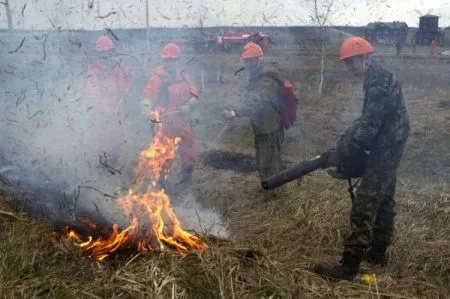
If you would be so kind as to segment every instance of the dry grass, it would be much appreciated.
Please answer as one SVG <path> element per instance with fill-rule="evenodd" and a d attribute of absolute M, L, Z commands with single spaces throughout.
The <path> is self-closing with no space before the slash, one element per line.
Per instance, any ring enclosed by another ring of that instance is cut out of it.
<path fill-rule="evenodd" d="M 304 178 L 301 187 L 292 182 L 273 194 L 263 195 L 254 192 L 259 183 L 255 173 L 236 173 L 199 164 L 191 188 L 199 202 L 220 212 L 227 223 L 231 234 L 230 241 L 207 237 L 209 248 L 201 254 L 193 253 L 181 258 L 170 253 L 120 255 L 105 263 L 98 263 L 88 259 L 69 241 L 50 238 L 51 228 L 30 217 L 13 213 L 5 203 L 0 208 L 0 221 L 2 241 L 0 245 L 0 293 L 3 298 L 300 298 L 450 298 L 450 189 L 448 183 L 449 156 L 448 110 L 438 104 L 449 94 L 445 88 L 434 89 L 427 101 L 423 101 L 418 88 L 405 86 L 413 127 L 413 131 L 399 174 L 396 231 L 394 243 L 391 249 L 391 263 L 384 269 L 362 265 L 367 272 L 392 276 L 395 284 L 377 288 L 349 282 L 331 283 L 313 274 L 309 269 L 315 262 L 338 261 L 342 241 L 348 233 L 348 217 L 350 205 L 345 182 L 334 181 L 323 172 L 318 172 Z M 352 105 L 360 94 L 352 88 L 329 86 L 322 101 L 318 104 L 312 87 L 303 84 L 301 118 L 297 128 L 287 134 L 285 151 L 288 158 L 298 160 L 317 154 L 332 145 L 337 135 L 358 110 L 360 103 Z M 253 154 L 251 133 L 244 122 L 236 122 L 216 145 L 216 150 Z M 206 147 L 224 123 L 215 119 L 205 121 L 194 129 L 208 128 L 210 133 L 202 135 L 202 145 Z M 210 100 L 198 108 L 198 114 L 218 112 L 224 103 Z M 205 98 L 228 99 L 227 89 L 219 86 L 205 91 Z"/>

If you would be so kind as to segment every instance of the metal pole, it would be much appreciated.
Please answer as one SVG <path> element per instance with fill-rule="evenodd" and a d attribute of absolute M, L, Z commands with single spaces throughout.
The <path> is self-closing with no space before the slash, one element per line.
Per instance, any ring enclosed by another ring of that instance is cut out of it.
<path fill-rule="evenodd" d="M 204 82 L 205 78 L 205 75 L 203 69 L 201 72 L 201 82 L 202 90 L 206 89 L 205 88 L 205 80 Z"/>
<path fill-rule="evenodd" d="M 146 0 L 145 6 L 146 16 L 146 34 L 147 44 L 149 48 L 149 0 Z"/>
<path fill-rule="evenodd" d="M 146 20 L 146 37 L 147 51 L 150 52 L 150 48 L 149 33 L 149 0 L 146 0 L 145 2 Z M 146 70 L 148 67 L 148 65 L 146 65 Z M 148 64 L 148 60 L 147 63 Z"/>
<path fill-rule="evenodd" d="M 147 31 L 148 33 L 149 23 L 149 4 L 148 0 L 146 0 L 146 25 Z"/>
<path fill-rule="evenodd" d="M 8 27 L 9 31 L 12 31 L 12 18 L 11 11 L 9 3 L 9 0 L 5 0 L 4 3 L 5 8 L 6 12 L 7 18 Z"/>

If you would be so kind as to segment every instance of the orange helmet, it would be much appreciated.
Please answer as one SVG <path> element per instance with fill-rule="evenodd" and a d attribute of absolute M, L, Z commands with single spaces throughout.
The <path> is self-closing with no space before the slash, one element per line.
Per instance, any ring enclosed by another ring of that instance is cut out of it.
<path fill-rule="evenodd" d="M 373 53 L 375 51 L 374 50 L 371 44 L 366 40 L 360 37 L 350 37 L 344 41 L 340 49 L 340 55 L 339 60 L 344 60 L 351 57 L 367 54 Z"/>
<path fill-rule="evenodd" d="M 261 58 L 263 57 L 263 51 L 261 47 L 257 44 L 253 42 L 249 42 L 244 46 L 240 56 L 241 59 L 246 59 L 258 57 Z"/>
<path fill-rule="evenodd" d="M 181 55 L 181 50 L 179 46 L 175 43 L 169 43 L 163 48 L 162 53 L 162 58 L 167 59 L 176 59 L 180 57 Z"/>
<path fill-rule="evenodd" d="M 96 50 L 99 51 L 107 51 L 113 48 L 114 46 L 113 42 L 112 41 L 109 37 L 104 35 L 105 36 L 101 36 L 97 39 L 96 46 Z"/>

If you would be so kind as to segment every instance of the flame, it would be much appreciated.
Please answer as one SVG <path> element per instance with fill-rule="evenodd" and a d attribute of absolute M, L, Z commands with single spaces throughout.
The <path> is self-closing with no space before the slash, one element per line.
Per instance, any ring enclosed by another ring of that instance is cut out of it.
<path fill-rule="evenodd" d="M 101 261 L 119 250 L 134 248 L 135 250 L 147 252 L 156 251 L 162 251 L 167 248 L 176 249 L 181 255 L 193 249 L 200 250 L 207 248 L 206 244 L 197 237 L 183 230 L 182 226 L 174 212 L 168 196 L 163 189 L 158 190 L 157 182 L 162 178 L 166 179 L 168 174 L 165 166 L 175 158 L 177 146 L 181 138 L 170 139 L 163 134 L 162 124 L 159 120 L 159 112 L 155 111 L 152 116 L 158 120 L 156 134 L 150 147 L 140 152 L 138 167 L 135 170 L 135 182 L 129 189 L 127 195 L 117 199 L 126 216 L 130 217 L 130 224 L 122 231 L 117 224 L 113 225 L 111 234 L 106 238 L 94 238 L 90 236 L 84 238 L 71 229 L 66 230 L 66 237 L 71 240 L 89 254 L 89 256 Z M 95 224 L 90 221 L 88 223 L 90 228 L 96 228 Z"/>

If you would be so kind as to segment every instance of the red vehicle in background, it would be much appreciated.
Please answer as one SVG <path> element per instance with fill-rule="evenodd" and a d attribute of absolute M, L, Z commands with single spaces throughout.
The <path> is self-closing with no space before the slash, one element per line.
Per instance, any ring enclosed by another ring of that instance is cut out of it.
<path fill-rule="evenodd" d="M 204 33 L 205 39 L 199 42 L 196 42 L 196 50 L 200 52 L 211 52 L 240 51 L 245 44 L 249 42 L 253 42 L 258 44 L 262 48 L 264 53 L 268 52 L 269 44 L 274 44 L 270 37 L 267 33 L 257 32 L 226 31 L 221 30 L 218 34 L 214 34 Z"/>

